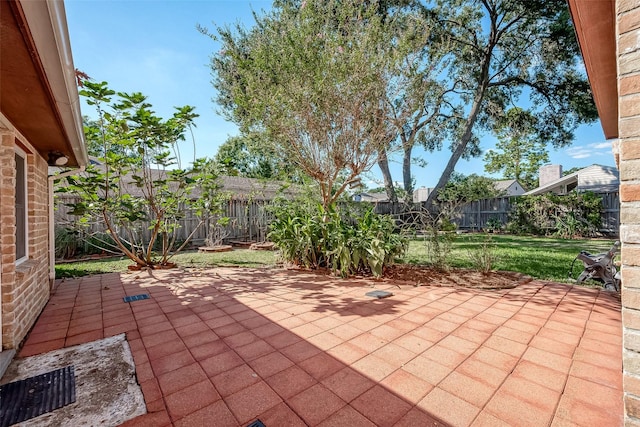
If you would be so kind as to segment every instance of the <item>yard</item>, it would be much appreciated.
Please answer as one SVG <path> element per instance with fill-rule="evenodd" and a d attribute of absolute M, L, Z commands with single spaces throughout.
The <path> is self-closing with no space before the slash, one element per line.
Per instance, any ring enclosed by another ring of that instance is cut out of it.
<path fill-rule="evenodd" d="M 613 240 L 571 240 L 508 235 L 463 234 L 454 236 L 451 248 L 451 254 L 448 258 L 452 268 L 473 268 L 475 259 L 488 252 L 482 248 L 487 247 L 491 256 L 496 259 L 492 269 L 518 272 L 539 279 L 566 282 L 572 262 L 581 249 L 594 253 L 606 252 L 613 244 Z M 244 249 L 237 249 L 230 252 L 214 253 L 182 252 L 173 257 L 172 261 L 185 268 L 198 268 L 222 266 L 261 267 L 271 267 L 276 265 L 278 261 L 277 253 L 264 251 L 252 251 Z M 56 264 L 56 278 L 74 277 L 111 272 L 124 272 L 131 263 L 128 259 L 119 257 L 106 259 Z M 415 265 L 424 265 L 427 259 L 427 247 L 424 240 L 411 240 L 408 252 L 400 262 Z M 574 277 L 581 272 L 581 265 L 578 261 L 574 267 Z"/>

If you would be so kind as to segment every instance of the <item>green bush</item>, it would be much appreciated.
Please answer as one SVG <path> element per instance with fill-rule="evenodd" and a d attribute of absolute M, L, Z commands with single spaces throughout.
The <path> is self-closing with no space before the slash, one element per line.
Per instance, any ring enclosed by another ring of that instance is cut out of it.
<path fill-rule="evenodd" d="M 601 226 L 601 218 L 602 202 L 599 196 L 590 192 L 573 192 L 565 195 L 547 194 L 535 196 L 521 196 L 516 199 L 506 229 L 513 234 L 552 235 L 563 238 L 596 237 Z"/>
<path fill-rule="evenodd" d="M 310 201 L 299 201 L 291 202 L 281 201 L 273 206 L 274 219 L 270 226 L 269 238 L 278 246 L 285 261 L 310 268 L 328 268 L 344 277 L 360 273 L 370 273 L 377 277 L 381 276 L 384 268 L 392 262 L 395 257 L 404 255 L 408 243 L 407 239 L 394 232 L 395 224 L 389 216 L 377 215 L 369 208 L 359 215 L 359 210 L 347 204 L 340 206 L 340 210 L 334 207 L 324 210 L 321 205 Z"/>

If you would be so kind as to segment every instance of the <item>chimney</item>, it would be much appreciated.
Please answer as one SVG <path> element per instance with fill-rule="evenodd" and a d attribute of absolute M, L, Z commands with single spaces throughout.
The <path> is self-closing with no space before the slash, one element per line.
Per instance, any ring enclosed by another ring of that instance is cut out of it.
<path fill-rule="evenodd" d="M 545 165 L 539 168 L 539 188 L 549 183 L 557 180 L 562 177 L 562 165 Z"/>

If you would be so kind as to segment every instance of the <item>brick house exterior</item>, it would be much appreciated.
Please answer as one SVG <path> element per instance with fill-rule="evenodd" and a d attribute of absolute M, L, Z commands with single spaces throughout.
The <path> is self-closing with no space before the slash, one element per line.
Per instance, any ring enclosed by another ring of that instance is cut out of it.
<path fill-rule="evenodd" d="M 52 273 L 53 247 L 51 238 L 53 179 L 48 172 L 49 165 L 60 159 L 67 159 L 67 166 L 80 167 L 87 163 L 75 76 L 62 0 L 33 1 L 21 0 L 1 0 L 0 5 L 0 135 L 0 322 L 2 331 L 0 345 L 0 376 L 7 359 L 11 358 L 37 319 L 48 300 L 53 277 Z"/>
<path fill-rule="evenodd" d="M 569 0 L 570 9 L 604 132 L 606 137 L 613 140 L 613 151 L 620 173 L 621 227 L 620 225 L 622 288 L 621 292 L 623 339 L 622 343 L 625 426 L 640 426 L 640 0 L 597 0 L 593 1 Z"/>

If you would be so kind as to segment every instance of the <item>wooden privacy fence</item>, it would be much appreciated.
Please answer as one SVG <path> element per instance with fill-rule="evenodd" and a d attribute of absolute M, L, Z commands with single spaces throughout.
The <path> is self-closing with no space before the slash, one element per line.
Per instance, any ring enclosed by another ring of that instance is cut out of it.
<path fill-rule="evenodd" d="M 471 202 L 461 206 L 450 220 L 460 229 L 471 230 L 478 230 L 487 228 L 487 223 L 494 218 L 502 224 L 506 224 L 509 220 L 509 216 L 513 205 L 513 197 L 498 197 L 500 198 L 484 199 Z M 617 236 L 619 232 L 620 217 L 619 200 L 619 192 L 597 194 L 602 198 L 602 232 Z M 412 210 L 416 211 L 422 208 L 424 204 L 417 203 L 412 205 L 398 204 L 393 204 L 389 202 L 377 202 L 374 206 L 375 213 L 397 215 L 401 218 L 409 214 Z"/>
<path fill-rule="evenodd" d="M 271 221 L 271 215 L 266 207 L 271 203 L 267 200 L 233 199 L 228 202 L 220 216 L 229 218 L 229 223 L 218 231 L 226 241 L 264 241 Z M 487 228 L 487 223 L 494 218 L 504 225 L 508 222 L 513 199 L 508 197 L 502 197 L 476 201 L 463 205 L 451 219 L 459 229 L 478 230 Z M 619 199 L 618 192 L 600 194 L 603 206 L 602 217 L 602 231 L 614 235 L 618 235 L 619 223 Z M 422 204 L 414 204 L 410 206 L 402 204 L 392 204 L 388 202 L 376 202 L 374 206 L 374 212 L 381 214 L 390 214 L 408 217 L 412 212 L 423 208 Z M 72 203 L 77 200 L 71 196 L 64 195 L 58 196 L 57 203 L 58 208 L 55 213 L 55 222 L 57 226 L 63 227 L 73 224 L 76 218 L 69 214 L 65 204 Z M 184 216 L 179 222 L 180 227 L 177 231 L 177 237 L 179 241 L 187 238 L 200 221 L 191 210 L 185 207 Z M 194 244 L 202 244 L 211 231 L 212 221 L 208 220 L 199 228 L 193 237 Z M 100 224 L 91 224 L 89 232 L 104 232 L 104 226 Z M 149 233 L 147 224 L 140 232 L 147 237 Z"/>
<path fill-rule="evenodd" d="M 230 218 L 227 226 L 220 226 L 219 233 L 227 241 L 235 240 L 242 241 L 266 241 L 267 228 L 270 221 L 270 215 L 266 207 L 270 201 L 260 200 L 232 199 L 224 206 L 224 210 L 219 216 Z M 57 197 L 56 203 L 57 207 L 54 216 L 56 227 L 72 227 L 78 217 L 69 214 L 66 204 L 74 203 L 80 200 L 72 196 L 63 195 Z M 179 228 L 176 232 L 178 241 L 184 241 L 200 222 L 200 220 L 193 211 L 185 206 L 183 210 L 184 217 L 178 221 Z M 196 232 L 192 238 L 193 244 L 202 244 L 212 230 L 211 226 L 216 222 L 212 219 L 208 219 Z M 102 221 L 90 224 L 86 232 L 91 233 L 101 233 L 106 231 Z M 149 225 L 144 223 L 139 231 L 146 241 L 150 236 Z"/>

